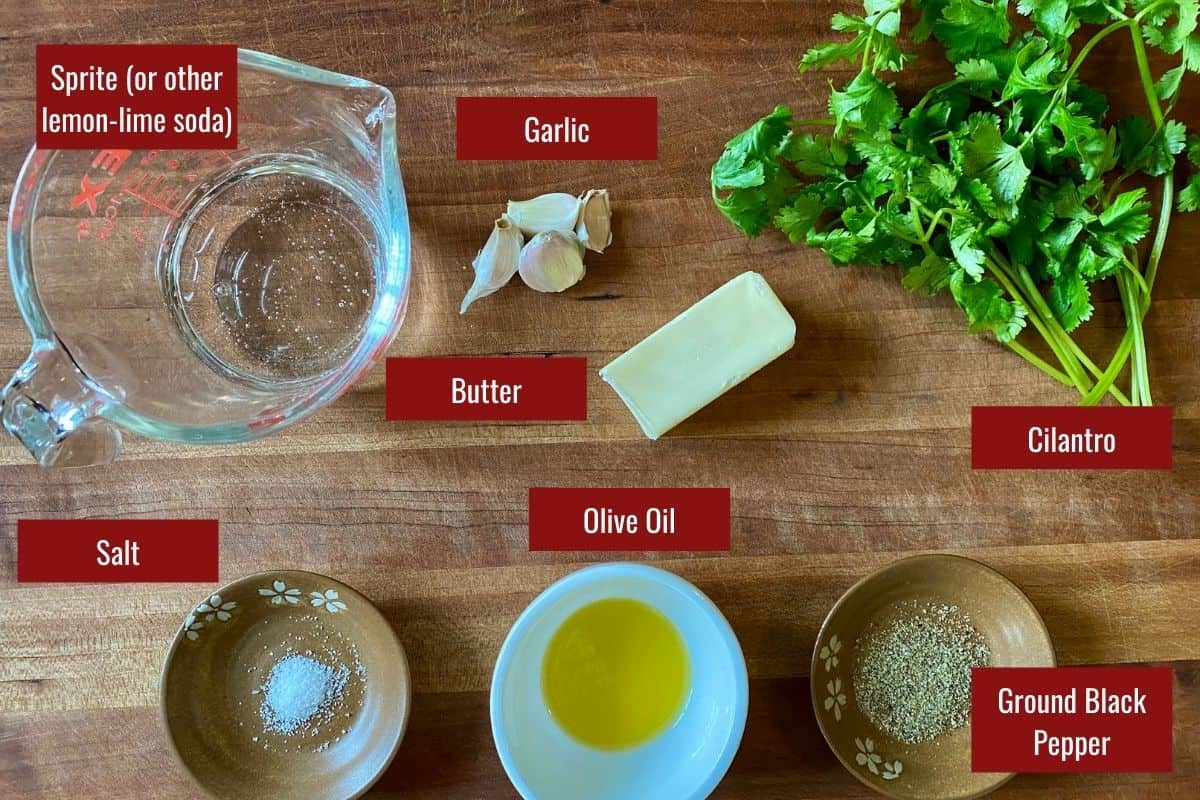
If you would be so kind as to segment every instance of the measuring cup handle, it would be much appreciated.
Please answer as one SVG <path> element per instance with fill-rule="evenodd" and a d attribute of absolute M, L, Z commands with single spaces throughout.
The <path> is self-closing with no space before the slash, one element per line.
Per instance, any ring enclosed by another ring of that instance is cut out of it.
<path fill-rule="evenodd" d="M 120 454 L 122 441 L 120 431 L 100 415 L 110 402 L 109 398 L 93 386 L 62 347 L 55 344 L 35 344 L 33 352 L 0 393 L 0 419 L 5 429 L 23 443 L 40 465 L 47 467 L 73 467 L 110 463 Z"/>

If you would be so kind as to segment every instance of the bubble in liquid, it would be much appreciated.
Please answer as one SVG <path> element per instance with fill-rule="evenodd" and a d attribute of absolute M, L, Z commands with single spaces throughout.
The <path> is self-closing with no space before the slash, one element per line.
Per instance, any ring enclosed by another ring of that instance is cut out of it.
<path fill-rule="evenodd" d="M 284 197 L 258 209 L 233 230 L 218 255 L 212 292 L 218 313 L 237 347 L 257 366 L 278 377 L 301 377 L 322 372 L 342 361 L 357 342 L 369 313 L 374 289 L 371 253 L 361 232 L 331 206 Z M 347 295 L 358 298 L 350 303 L 336 299 Z"/>

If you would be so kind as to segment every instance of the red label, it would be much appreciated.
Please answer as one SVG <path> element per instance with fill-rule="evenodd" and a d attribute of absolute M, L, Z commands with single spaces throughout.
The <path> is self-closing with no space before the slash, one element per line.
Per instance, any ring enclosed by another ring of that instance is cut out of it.
<path fill-rule="evenodd" d="M 462 160 L 653 160 L 658 158 L 658 101 L 656 97 L 458 97 L 457 102 L 457 159 Z"/>
<path fill-rule="evenodd" d="M 59 45 L 41 44 L 36 47 L 36 144 L 41 149 L 232 149 L 237 147 L 237 48 L 232 45 Z"/>
<path fill-rule="evenodd" d="M 530 488 L 529 493 L 529 550 L 534 551 L 728 551 L 730 547 L 730 490 L 726 488 Z"/>
<path fill-rule="evenodd" d="M 501 357 L 465 358 L 388 358 L 386 366 L 386 418 L 390 420 L 432 420 L 579 421 L 587 419 L 587 362 L 585 358 Z"/>
<path fill-rule="evenodd" d="M 1173 460 L 1172 439 L 1172 409 L 1168 407 L 1100 407 L 1056 406 L 1003 407 L 981 406 L 972 408 L 972 467 L 976 469 L 1171 469 Z"/>
<path fill-rule="evenodd" d="M 987 668 L 973 670 L 972 699 L 972 770 L 979 772 L 1168 772 L 1173 770 L 1172 672 L 1171 668 L 1081 667 L 1073 668 Z"/>
<path fill-rule="evenodd" d="M 18 520 L 17 553 L 17 577 L 19 583 L 37 583 L 216 582 L 219 577 L 219 526 L 217 520 L 23 520 Z"/>

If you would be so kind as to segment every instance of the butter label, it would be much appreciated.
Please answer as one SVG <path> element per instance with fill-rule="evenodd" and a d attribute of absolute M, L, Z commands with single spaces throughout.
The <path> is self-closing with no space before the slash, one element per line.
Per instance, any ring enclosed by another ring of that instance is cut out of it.
<path fill-rule="evenodd" d="M 501 357 L 465 358 L 388 358 L 387 363 L 386 415 L 388 420 L 462 421 L 581 421 L 587 419 L 587 363 L 584 357 Z"/>

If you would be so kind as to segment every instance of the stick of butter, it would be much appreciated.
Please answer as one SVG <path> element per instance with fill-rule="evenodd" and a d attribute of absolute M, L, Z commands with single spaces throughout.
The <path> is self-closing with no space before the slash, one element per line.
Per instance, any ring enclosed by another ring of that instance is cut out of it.
<path fill-rule="evenodd" d="M 650 439 L 656 439 L 794 346 L 796 324 L 761 274 L 746 271 L 705 297 L 600 370 L 600 375 L 617 392 Z"/>

